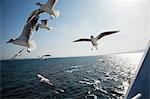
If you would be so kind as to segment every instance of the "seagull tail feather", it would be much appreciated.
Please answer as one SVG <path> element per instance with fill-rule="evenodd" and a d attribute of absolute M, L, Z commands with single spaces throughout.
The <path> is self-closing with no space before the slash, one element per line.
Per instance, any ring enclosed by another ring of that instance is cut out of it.
<path fill-rule="evenodd" d="M 30 53 L 31 51 L 36 49 L 36 44 L 33 40 L 29 40 L 28 43 L 28 49 L 27 49 Z"/>

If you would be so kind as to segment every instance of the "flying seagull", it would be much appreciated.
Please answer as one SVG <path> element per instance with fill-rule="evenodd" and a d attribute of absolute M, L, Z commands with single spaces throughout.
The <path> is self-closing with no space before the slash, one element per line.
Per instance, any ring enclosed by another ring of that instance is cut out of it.
<path fill-rule="evenodd" d="M 36 29 L 37 32 L 39 28 L 44 28 L 48 30 L 52 30 L 52 28 L 49 28 L 48 25 L 48 20 L 47 19 L 45 20 L 41 20 L 41 24 L 39 23 L 37 24 L 35 29 Z"/>
<path fill-rule="evenodd" d="M 40 58 L 41 60 L 46 58 L 47 57 L 52 56 L 48 54 L 40 56 Z"/>
<path fill-rule="evenodd" d="M 29 21 L 32 20 L 33 17 L 37 16 L 42 13 L 45 12 L 49 14 L 51 19 L 52 19 L 52 15 L 54 17 L 58 17 L 60 13 L 61 12 L 54 9 L 54 8 L 56 4 L 58 1 L 59 0 L 48 0 L 47 3 L 43 4 L 39 2 L 36 3 L 36 6 L 37 4 L 40 8 L 33 11 L 32 12 L 30 16 L 28 18 L 27 22 L 31 22 Z"/>
<path fill-rule="evenodd" d="M 21 50 L 12 57 L 11 59 L 15 59 L 17 56 L 21 56 L 24 49 L 24 48 Z"/>
<path fill-rule="evenodd" d="M 87 41 L 91 42 L 93 46 L 91 49 L 92 51 L 94 46 L 97 48 L 95 49 L 99 49 L 97 47 L 98 43 L 96 42 L 103 37 L 109 35 L 119 32 L 120 31 L 107 31 L 105 32 L 104 32 L 98 35 L 97 37 L 91 36 L 90 39 L 86 38 L 83 38 L 73 41 L 74 42 Z"/>
<path fill-rule="evenodd" d="M 12 43 L 18 45 L 27 47 L 27 51 L 30 52 L 30 51 L 35 49 L 36 47 L 36 45 L 34 41 L 32 40 L 30 40 L 32 32 L 32 30 L 35 26 L 37 23 L 39 17 L 38 16 L 34 17 L 29 23 L 26 23 L 23 29 L 22 33 L 18 38 L 14 39 L 10 39 L 7 43 Z"/>
<path fill-rule="evenodd" d="M 40 82 L 46 83 L 50 85 L 54 85 L 48 80 L 50 79 L 48 79 L 43 76 L 39 74 L 37 74 L 37 77 L 41 79 Z"/>

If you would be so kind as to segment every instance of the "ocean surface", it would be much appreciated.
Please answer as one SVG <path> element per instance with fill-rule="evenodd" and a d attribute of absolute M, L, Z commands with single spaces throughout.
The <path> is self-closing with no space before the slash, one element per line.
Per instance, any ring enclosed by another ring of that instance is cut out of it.
<path fill-rule="evenodd" d="M 74 99 L 122 99 L 125 94 L 137 67 L 143 54 L 141 53 L 131 53 L 127 54 L 121 54 L 111 55 L 97 56 L 81 57 L 59 58 L 50 58 L 42 60 L 38 59 L 6 60 L 1 61 L 1 89 L 0 87 L 1 95 L 1 99 L 57 99 L 67 99 L 65 98 Z M 37 76 L 38 73 L 49 79 L 53 86 L 40 82 L 40 80 Z"/>

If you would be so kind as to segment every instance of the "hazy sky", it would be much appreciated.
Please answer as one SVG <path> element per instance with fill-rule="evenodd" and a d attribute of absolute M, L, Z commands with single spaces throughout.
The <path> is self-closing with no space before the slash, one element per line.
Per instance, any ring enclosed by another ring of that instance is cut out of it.
<path fill-rule="evenodd" d="M 99 55 L 103 54 L 116 53 L 141 50 L 145 48 L 147 43 L 150 39 L 150 0 L 59 0 L 56 6 L 56 10 L 60 10 L 60 16 L 57 18 L 53 18 L 55 19 L 51 21 L 48 14 L 41 14 L 39 19 L 49 19 L 49 26 L 54 28 L 51 32 L 40 28 L 38 32 L 33 32 L 32 39 L 36 42 L 37 46 L 36 50 L 32 51 L 30 54 L 25 51 L 24 50 L 23 55 L 18 58 L 31 58 L 36 57 L 43 54 L 50 54 L 54 57 L 71 56 Z M 1 43 L 0 47 L 2 51 L 1 52 L 0 58 L 6 59 L 12 57 L 16 53 L 24 47 L 12 44 L 5 44 L 10 39 L 19 37 L 26 22 L 27 18 L 33 10 L 39 8 L 39 7 L 34 4 L 38 1 L 43 2 L 47 2 L 47 0 L 1 0 L 0 2 L 2 9 L 0 17 L 1 29 L 0 27 L 1 38 L 0 43 Z M 105 37 L 99 41 L 98 50 L 91 51 L 91 43 L 84 43 L 86 42 L 78 43 L 71 42 L 79 38 L 86 37 L 90 37 L 91 35 L 96 36 L 100 33 L 106 31 L 110 30 L 120 30 L 120 33 Z"/>

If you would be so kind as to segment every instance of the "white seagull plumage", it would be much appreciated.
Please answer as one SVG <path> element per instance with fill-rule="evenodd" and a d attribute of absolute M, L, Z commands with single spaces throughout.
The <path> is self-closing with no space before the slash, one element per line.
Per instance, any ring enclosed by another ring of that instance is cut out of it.
<path fill-rule="evenodd" d="M 21 56 L 24 49 L 24 48 L 21 50 L 12 57 L 11 59 L 15 59 L 17 56 Z"/>
<path fill-rule="evenodd" d="M 46 18 L 45 20 L 41 20 L 41 23 L 38 23 L 35 27 L 35 28 L 37 32 L 39 28 L 43 28 L 48 30 L 52 30 L 52 27 L 48 27 L 48 20 Z"/>
<path fill-rule="evenodd" d="M 40 82 L 46 83 L 50 85 L 54 85 L 49 81 L 50 80 L 45 77 L 39 74 L 37 74 L 37 77 L 41 79 Z"/>
<path fill-rule="evenodd" d="M 98 35 L 97 37 L 91 36 L 90 39 L 86 38 L 82 38 L 74 41 L 72 42 L 77 42 L 86 41 L 91 42 L 93 46 L 91 49 L 92 51 L 94 46 L 97 48 L 95 49 L 99 49 L 97 47 L 98 43 L 96 42 L 103 37 L 109 35 L 119 32 L 120 31 L 107 31 L 105 32 L 104 32 Z"/>
<path fill-rule="evenodd" d="M 44 4 L 43 4 L 39 2 L 35 4 L 38 5 L 40 8 L 33 11 L 29 17 L 28 18 L 27 22 L 31 22 L 29 21 L 33 19 L 32 18 L 37 16 L 42 13 L 45 12 L 49 14 L 51 19 L 52 19 L 52 15 L 54 17 L 58 17 L 60 13 L 61 12 L 54 9 L 55 6 L 58 1 L 59 0 L 48 0 L 48 2 Z"/>
<path fill-rule="evenodd" d="M 22 33 L 18 38 L 14 39 L 10 39 L 7 43 L 12 43 L 18 45 L 27 47 L 27 51 L 29 52 L 35 49 L 36 47 L 36 45 L 34 41 L 32 40 L 30 40 L 32 33 L 32 29 L 34 29 L 34 28 L 37 23 L 39 17 L 38 16 L 34 17 L 29 23 L 26 23 L 23 29 Z"/>

